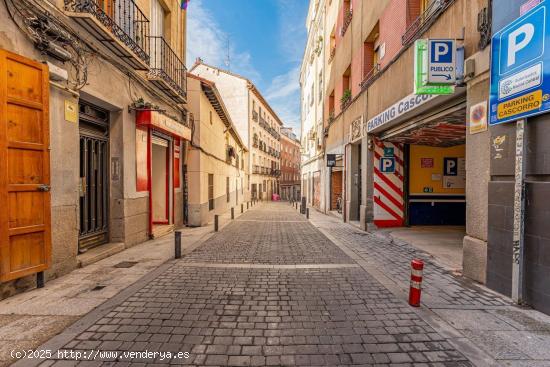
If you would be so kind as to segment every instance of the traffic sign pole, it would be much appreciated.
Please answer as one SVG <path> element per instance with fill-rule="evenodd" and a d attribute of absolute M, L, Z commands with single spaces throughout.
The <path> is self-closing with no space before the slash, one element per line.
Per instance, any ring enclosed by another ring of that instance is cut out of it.
<path fill-rule="evenodd" d="M 513 245 L 512 292 L 512 298 L 515 303 L 522 304 L 524 297 L 524 230 L 525 208 L 525 173 L 526 161 L 525 156 L 527 141 L 525 131 L 525 119 L 521 119 L 516 122 L 516 140 L 515 173 L 514 204 Z"/>

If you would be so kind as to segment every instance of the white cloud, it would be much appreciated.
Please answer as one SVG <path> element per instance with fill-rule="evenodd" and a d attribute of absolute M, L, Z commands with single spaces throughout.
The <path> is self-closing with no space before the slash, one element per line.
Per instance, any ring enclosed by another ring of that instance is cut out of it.
<path fill-rule="evenodd" d="M 300 134 L 300 90 L 299 77 L 300 65 L 297 65 L 286 73 L 275 77 L 265 93 L 266 98 L 272 107 L 277 113 L 282 121 L 287 126 L 293 127 L 295 133 L 299 136 Z"/>
<path fill-rule="evenodd" d="M 300 97 L 299 70 L 305 42 L 306 35 L 304 21 L 299 6 L 299 1 L 293 0 L 277 0 L 278 11 L 277 20 L 279 39 L 278 49 L 287 65 L 291 65 L 291 69 L 283 74 L 274 77 L 266 89 L 265 97 L 286 126 L 293 127 L 295 134 L 300 135 Z M 227 42 L 229 35 L 221 29 L 213 14 L 204 5 L 204 0 L 193 0 L 189 6 L 187 22 L 187 64 L 190 68 L 197 57 L 202 58 L 206 63 L 221 67 L 226 69 Z M 230 57 L 230 69 L 252 80 L 258 86 L 262 84 L 262 77 L 254 67 L 252 61 L 252 57 L 249 52 L 237 50 L 230 43 L 229 51 Z"/>
<path fill-rule="evenodd" d="M 193 0 L 188 7 L 187 22 L 187 59 L 186 64 L 190 68 L 198 57 L 202 58 L 206 63 L 223 68 L 228 68 L 226 63 L 227 59 L 228 41 L 229 41 L 230 70 L 256 81 L 262 78 L 252 64 L 250 52 L 238 52 L 231 44 L 230 36 L 222 30 L 211 12 L 204 7 L 203 0 Z"/>

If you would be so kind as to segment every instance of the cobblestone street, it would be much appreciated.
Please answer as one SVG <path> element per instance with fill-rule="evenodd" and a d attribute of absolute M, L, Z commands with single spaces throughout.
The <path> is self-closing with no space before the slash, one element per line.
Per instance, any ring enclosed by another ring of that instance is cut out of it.
<path fill-rule="evenodd" d="M 91 361 L 51 360 L 43 361 L 41 366 L 94 365 L 165 365 L 169 364 L 255 366 L 272 365 L 324 365 L 469 366 L 474 365 L 406 304 L 387 289 L 286 203 L 259 205 L 229 224 L 195 251 L 180 261 L 171 262 L 149 281 L 144 279 L 135 285 L 135 291 L 112 300 L 89 315 L 46 344 L 44 348 L 78 351 L 85 353 L 92 351 L 177 352 L 189 352 L 189 358 L 163 358 L 119 353 L 117 357 Z M 18 363 L 29 365 L 28 360 Z"/>

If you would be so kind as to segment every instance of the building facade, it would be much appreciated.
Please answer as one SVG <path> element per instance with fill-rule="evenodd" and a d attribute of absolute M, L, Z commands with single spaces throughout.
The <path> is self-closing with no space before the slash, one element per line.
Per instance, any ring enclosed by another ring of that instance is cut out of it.
<path fill-rule="evenodd" d="M 231 119 L 219 92 L 214 83 L 189 73 L 188 78 L 189 108 L 194 124 L 194 135 L 189 147 L 188 154 L 184 167 L 189 183 L 188 199 L 187 226 L 200 226 L 205 225 L 212 221 L 215 214 L 220 214 L 227 211 L 232 207 L 237 207 L 250 198 L 250 190 L 246 185 L 248 154 L 247 148 L 241 139 Z"/>
<path fill-rule="evenodd" d="M 511 124 L 487 128 L 490 70 L 491 13 L 503 19 L 493 31 L 498 30 L 527 10 L 516 1 L 497 8 L 503 2 L 452 0 L 389 0 L 372 3 L 358 0 L 333 0 L 325 4 L 324 47 L 328 50 L 324 55 L 324 95 L 325 161 L 329 156 L 333 166 L 322 175 L 321 181 L 325 183 L 327 211 L 340 202 L 342 206 L 342 219 L 363 229 L 380 227 L 462 225 L 465 232 L 461 249 L 464 275 L 508 295 L 512 292 L 513 245 L 512 241 L 514 153 L 515 129 Z M 455 39 L 459 58 L 464 59 L 464 73 L 457 79 L 454 87 L 443 94 L 415 94 L 415 63 L 425 39 Z M 526 212 L 526 249 L 525 302 L 548 313 L 550 309 L 550 297 L 542 279 L 550 274 L 547 260 L 531 255 L 545 253 L 548 236 L 537 220 L 548 213 L 547 208 L 531 201 Z M 546 169 L 532 154 L 528 165 L 527 196 L 533 198 L 546 190 L 546 184 L 541 179 Z M 531 119 L 530 136 L 541 136 L 545 130 L 545 114 Z M 546 148 L 534 143 L 533 151 L 543 154 Z M 311 54 L 306 51 L 304 63 L 309 62 Z M 303 84 L 303 94 L 309 93 L 309 86 Z M 303 117 L 304 127 L 312 123 Z"/>
<path fill-rule="evenodd" d="M 301 199 L 301 192 L 300 167 L 301 161 L 300 146 L 300 142 L 290 128 L 285 127 L 281 129 L 281 158 L 280 162 L 281 170 L 280 184 L 281 190 L 281 196 L 282 200 L 297 201 Z"/>
<path fill-rule="evenodd" d="M 302 62 L 300 74 L 301 94 L 301 136 L 302 158 L 301 168 L 302 192 L 308 204 L 322 211 L 327 209 L 325 197 L 326 187 L 325 183 L 321 178 L 325 172 L 323 142 L 324 138 L 323 125 L 323 116 L 325 70 L 324 65 L 327 49 L 325 39 L 325 0 L 310 1 L 306 22 L 307 34 L 307 40 L 305 56 Z"/>
<path fill-rule="evenodd" d="M 184 193 L 181 164 L 191 134 L 186 108 L 185 44 L 186 14 L 175 0 L 126 0 L 115 3 L 110 1 L 9 0 L 0 4 L 0 15 L 4 21 L 0 27 L 0 73 L 4 78 L 2 97 L 2 121 L 10 121 L 8 129 L 0 129 L 0 195 L 9 208 L 0 217 L 2 225 L 0 245 L 0 297 L 6 297 L 35 284 L 33 274 L 45 274 L 47 279 L 67 273 L 84 262 L 86 257 L 101 257 L 103 253 L 118 251 L 169 231 L 183 223 Z"/>
<path fill-rule="evenodd" d="M 253 199 L 271 200 L 274 194 L 279 194 L 280 160 L 281 152 L 280 131 L 283 124 L 276 114 L 252 82 L 244 77 L 235 74 L 206 64 L 199 59 L 191 69 L 191 73 L 211 81 L 215 82 L 239 134 L 249 149 L 249 154 L 247 183 Z"/>

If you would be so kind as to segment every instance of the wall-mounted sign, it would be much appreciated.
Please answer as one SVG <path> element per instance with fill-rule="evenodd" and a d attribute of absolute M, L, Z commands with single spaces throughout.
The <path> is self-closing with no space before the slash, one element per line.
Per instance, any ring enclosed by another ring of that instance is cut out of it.
<path fill-rule="evenodd" d="M 487 131 L 488 126 L 487 125 L 487 101 L 483 101 L 470 107 L 470 119 L 469 128 L 470 134 L 474 134 L 482 132 Z"/>
<path fill-rule="evenodd" d="M 381 126 L 386 124 L 400 117 L 410 111 L 411 111 L 427 102 L 436 97 L 435 95 L 418 95 L 412 94 L 395 103 L 384 111 L 367 121 L 367 132 L 370 132 Z"/>
<path fill-rule="evenodd" d="M 395 158 L 393 157 L 381 157 L 380 160 L 380 171 L 383 173 L 394 173 L 395 171 Z"/>
<path fill-rule="evenodd" d="M 336 154 L 327 154 L 327 167 L 335 167 L 336 165 Z"/>
<path fill-rule="evenodd" d="M 430 39 L 428 40 L 427 75 L 427 84 L 447 84 L 451 85 L 455 84 L 456 78 L 456 41 L 453 39 Z"/>
<path fill-rule="evenodd" d="M 421 168 L 433 168 L 434 166 L 434 159 L 432 158 L 421 158 Z"/>
<path fill-rule="evenodd" d="M 428 69 L 429 63 L 428 40 L 424 39 L 415 40 L 414 48 L 414 94 L 421 95 L 446 95 L 453 94 L 455 90 L 453 85 L 443 84 L 429 83 L 429 74 Z M 439 69 L 434 69 L 434 77 L 443 78 L 435 71 Z M 455 73 L 453 73 L 455 79 L 452 80 L 454 85 L 456 77 Z M 445 75 L 442 72 L 441 75 Z"/>
<path fill-rule="evenodd" d="M 489 121 L 491 125 L 515 120 L 543 113 L 550 110 L 550 52 L 546 44 L 550 39 L 550 23 L 548 19 L 546 1 L 534 6 L 530 6 L 525 14 L 493 35 L 491 51 L 491 89 L 490 94 Z"/>
<path fill-rule="evenodd" d="M 444 160 L 444 164 L 443 187 L 446 189 L 461 189 L 465 188 L 466 179 L 465 158 L 445 157 Z"/>
<path fill-rule="evenodd" d="M 384 157 L 394 157 L 394 148 L 392 147 L 384 147 Z"/>
<path fill-rule="evenodd" d="M 64 103 L 64 110 L 65 120 L 69 122 L 76 123 L 78 122 L 78 105 L 76 102 L 69 100 L 65 100 Z"/>
<path fill-rule="evenodd" d="M 176 137 L 182 138 L 189 141 L 191 138 L 191 132 L 190 128 L 175 120 L 157 111 L 147 110 L 142 110 L 136 112 L 136 124 L 139 126 L 148 126 L 157 128 L 162 131 Z"/>

